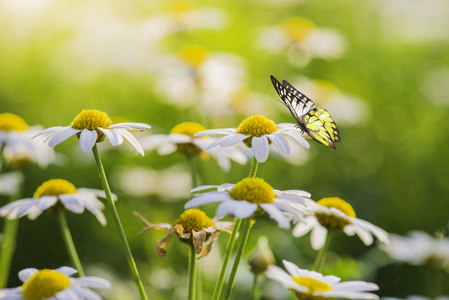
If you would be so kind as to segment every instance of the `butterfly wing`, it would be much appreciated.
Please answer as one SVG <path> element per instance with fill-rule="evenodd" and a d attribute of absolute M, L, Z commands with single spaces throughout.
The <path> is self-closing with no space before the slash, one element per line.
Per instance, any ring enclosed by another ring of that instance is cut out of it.
<path fill-rule="evenodd" d="M 314 102 L 295 88 L 287 81 L 283 80 L 282 84 L 275 78 L 271 76 L 272 83 L 275 89 L 298 123 L 301 130 L 302 130 L 317 142 L 336 149 L 335 144 L 341 141 L 341 137 L 340 132 L 336 124 L 333 120 L 328 111 L 322 108 L 315 107 Z"/>

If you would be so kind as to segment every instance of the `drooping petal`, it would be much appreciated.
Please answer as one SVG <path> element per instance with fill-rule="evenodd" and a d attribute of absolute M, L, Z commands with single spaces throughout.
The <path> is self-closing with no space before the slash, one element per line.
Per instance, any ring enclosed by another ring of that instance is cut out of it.
<path fill-rule="evenodd" d="M 311 234 L 311 243 L 312 247 L 314 250 L 318 250 L 322 248 L 324 246 L 327 236 L 327 231 L 324 227 L 320 226 L 316 226 L 312 229 Z"/>
<path fill-rule="evenodd" d="M 306 140 L 302 135 L 300 130 L 294 129 L 285 129 L 283 130 L 279 130 L 279 134 L 280 133 L 286 134 L 291 137 L 300 144 L 306 148 L 309 149 L 310 147 L 309 143 Z"/>
<path fill-rule="evenodd" d="M 48 128 L 33 136 L 32 139 L 33 139 L 39 136 L 44 135 L 51 134 L 59 131 L 63 128 L 66 128 L 66 126 L 56 126 Z"/>
<path fill-rule="evenodd" d="M 80 135 L 80 139 L 79 137 L 80 142 L 80 146 L 83 152 L 87 152 L 91 150 L 94 146 L 97 140 L 98 136 L 97 132 L 94 130 L 83 129 Z"/>
<path fill-rule="evenodd" d="M 230 199 L 230 197 L 228 193 L 218 192 L 211 192 L 201 195 L 200 195 L 190 200 L 185 204 L 184 208 L 186 209 L 194 207 L 205 204 L 224 201 Z"/>
<path fill-rule="evenodd" d="M 82 130 L 77 130 L 70 127 L 66 127 L 68 128 L 62 130 L 57 133 L 54 134 L 50 140 L 48 145 L 51 147 L 53 147 L 64 141 L 70 137 L 76 134 Z"/>
<path fill-rule="evenodd" d="M 290 228 L 290 223 L 287 217 L 284 215 L 282 211 L 278 209 L 275 205 L 266 203 L 263 203 L 259 205 L 268 213 L 270 217 L 277 221 L 280 227 L 286 229 Z"/>
<path fill-rule="evenodd" d="M 208 146 L 205 149 L 206 151 L 216 146 L 216 145 L 220 145 L 222 147 L 226 147 L 234 145 L 242 141 L 248 137 L 250 136 L 248 135 L 234 133 L 224 137 L 218 139 L 213 142 Z"/>
<path fill-rule="evenodd" d="M 80 200 L 80 196 L 75 194 L 63 194 L 58 196 L 60 200 L 66 208 L 74 213 L 80 214 L 80 213 L 84 212 L 84 207 L 83 202 L 85 201 Z"/>
<path fill-rule="evenodd" d="M 58 200 L 59 199 L 55 196 L 43 196 L 39 198 L 37 202 L 37 208 L 42 211 L 43 211 L 54 205 Z"/>
<path fill-rule="evenodd" d="M 101 300 L 102 298 L 102 297 L 93 291 L 80 287 L 76 286 L 72 286 L 71 289 L 77 294 L 80 299 L 93 300 Z"/>
<path fill-rule="evenodd" d="M 137 151 L 143 156 L 144 156 L 144 152 L 140 144 L 136 138 L 129 132 L 123 129 L 116 129 L 116 132 L 128 140 Z"/>
<path fill-rule="evenodd" d="M 234 200 L 230 199 L 222 202 L 217 208 L 216 213 L 217 218 L 223 217 L 229 215 L 239 218 L 245 218 L 249 217 L 254 214 L 258 207 L 258 205 L 244 200 Z"/>
<path fill-rule="evenodd" d="M 214 135 L 229 134 L 236 133 L 236 128 L 223 128 L 221 129 L 215 129 L 205 130 L 194 134 L 194 137 L 201 137 L 203 136 Z"/>
<path fill-rule="evenodd" d="M 123 143 L 123 138 L 120 139 L 118 134 L 113 130 L 106 129 L 99 127 L 98 129 L 105 134 L 106 137 L 110 142 L 112 146 L 117 146 Z"/>
<path fill-rule="evenodd" d="M 259 137 L 253 137 L 252 140 L 252 147 L 255 158 L 261 163 L 265 162 L 267 160 L 269 153 L 269 144 L 268 140 L 266 136 L 263 136 Z"/>
<path fill-rule="evenodd" d="M 119 123 L 110 125 L 108 128 L 113 129 L 117 129 L 136 130 L 142 131 L 145 129 L 151 129 L 151 126 L 147 124 L 143 123 L 125 122 L 121 123 Z"/>
<path fill-rule="evenodd" d="M 86 277 L 81 277 L 76 279 L 76 284 L 86 287 L 95 288 L 109 288 L 111 287 L 111 283 L 107 280 L 102 278 L 90 276 L 84 276 Z"/>
<path fill-rule="evenodd" d="M 289 155 L 290 153 L 290 148 L 287 140 L 283 137 L 277 133 L 273 133 L 266 136 L 271 140 L 274 145 L 284 157 Z"/>

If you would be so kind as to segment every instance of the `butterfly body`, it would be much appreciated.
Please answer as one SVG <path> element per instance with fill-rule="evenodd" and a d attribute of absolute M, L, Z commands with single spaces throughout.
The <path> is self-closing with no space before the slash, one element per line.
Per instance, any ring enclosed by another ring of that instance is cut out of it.
<path fill-rule="evenodd" d="M 281 84 L 274 76 L 271 76 L 271 80 L 275 89 L 280 97 L 284 105 L 288 108 L 298 124 L 299 129 L 308 134 L 315 141 L 330 147 L 336 149 L 335 144 L 341 142 L 341 137 L 339 129 L 327 110 L 323 108 L 317 107 L 313 101 L 295 88 L 288 82 L 284 79 Z"/>

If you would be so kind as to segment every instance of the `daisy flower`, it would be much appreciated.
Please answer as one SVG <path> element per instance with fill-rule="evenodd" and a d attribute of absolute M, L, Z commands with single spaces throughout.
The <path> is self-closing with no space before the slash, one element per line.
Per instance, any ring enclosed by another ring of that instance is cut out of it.
<path fill-rule="evenodd" d="M 203 150 L 215 140 L 208 137 L 193 137 L 197 133 L 206 130 L 201 124 L 193 122 L 184 122 L 175 126 L 168 135 L 160 134 L 148 136 L 140 140 L 143 150 L 151 150 L 157 148 L 158 154 L 163 155 L 172 154 L 175 150 L 186 156 L 194 156 L 207 157 L 207 153 Z M 215 148 L 209 150 L 208 153 L 217 159 L 218 163 L 223 170 L 228 171 L 230 170 L 230 158 L 240 164 L 245 164 L 247 160 L 246 156 L 240 149 L 226 148 Z"/>
<path fill-rule="evenodd" d="M 44 210 L 64 207 L 74 213 L 78 214 L 82 213 L 86 209 L 95 215 L 99 222 L 104 226 L 106 225 L 106 220 L 102 211 L 104 204 L 96 198 L 99 197 L 105 197 L 105 193 L 101 190 L 82 188 L 77 188 L 71 183 L 63 179 L 53 179 L 45 182 L 36 190 L 32 198 L 21 199 L 8 204 L 0 209 L 0 216 L 12 219 L 28 216 L 28 219 L 35 220 Z"/>
<path fill-rule="evenodd" d="M 422 231 L 412 231 L 407 236 L 403 236 L 395 234 L 390 234 L 391 242 L 387 245 L 381 245 L 381 248 L 394 259 L 414 265 L 423 265 L 428 263 L 444 269 L 445 271 L 449 272 L 449 239 L 444 237 L 434 237 Z"/>
<path fill-rule="evenodd" d="M 345 201 L 337 197 L 328 197 L 315 202 L 307 198 L 306 209 L 302 209 L 299 213 L 302 218 L 294 228 L 292 233 L 296 237 L 301 237 L 311 230 L 311 244 L 313 249 L 318 250 L 324 246 L 328 231 L 341 231 L 350 236 L 357 234 L 364 244 L 368 246 L 373 243 L 373 235 L 378 238 L 381 243 L 389 244 L 389 234 L 382 229 L 364 220 L 357 218 L 355 213 L 351 205 Z"/>
<path fill-rule="evenodd" d="M 237 128 L 212 129 L 200 132 L 194 135 L 194 137 L 199 137 L 211 135 L 226 135 L 212 142 L 206 149 L 208 151 L 218 145 L 222 147 L 230 147 L 242 141 L 248 147 L 252 149 L 253 154 L 257 161 L 262 163 L 267 160 L 269 153 L 269 146 L 272 142 L 279 152 L 284 156 L 290 155 L 290 147 L 288 142 L 281 134 L 287 135 L 306 148 L 310 148 L 308 142 L 303 138 L 301 130 L 298 129 L 295 124 L 285 123 L 276 125 L 275 123 L 264 116 L 258 115 L 252 115 L 241 122 Z"/>
<path fill-rule="evenodd" d="M 47 300 L 60 299 L 83 300 L 98 300 L 102 297 L 88 288 L 99 288 L 106 289 L 111 287 L 109 281 L 99 277 L 89 276 L 78 278 L 71 277 L 78 272 L 76 269 L 65 266 L 54 270 L 46 269 L 39 270 L 34 268 L 29 268 L 21 270 L 18 275 L 19 279 L 23 282 L 22 286 L 0 290 L 1 297 L 5 300 L 28 300 L 32 299 Z"/>
<path fill-rule="evenodd" d="M 46 129 L 33 137 L 36 137 L 42 135 L 46 135 L 44 142 L 49 141 L 48 144 L 51 148 L 55 146 L 76 134 L 79 139 L 81 149 L 85 152 L 91 151 L 95 144 L 104 140 L 106 137 L 114 147 L 123 143 L 124 139 L 128 140 L 141 155 L 144 155 L 142 147 L 134 136 L 127 131 L 132 130 L 136 130 L 143 131 L 146 127 L 148 130 L 152 126 L 141 123 L 133 123 L 129 122 L 123 123 L 113 124 L 107 114 L 98 110 L 83 110 L 72 122 L 70 126 L 57 126 Z"/>
<path fill-rule="evenodd" d="M 269 266 L 265 274 L 269 278 L 279 282 L 285 287 L 292 290 L 298 299 L 322 300 L 334 298 L 355 299 L 370 299 L 375 300 L 380 298 L 376 295 L 368 292 L 380 289 L 376 284 L 363 281 L 353 281 L 341 282 L 341 278 L 331 275 L 325 276 L 318 272 L 301 269 L 289 261 L 283 260 L 283 264 L 287 270 L 287 272 L 281 268 L 274 265 Z"/>
<path fill-rule="evenodd" d="M 46 167 L 50 162 L 54 160 L 55 156 L 53 149 L 46 148 L 41 143 L 31 140 L 33 136 L 43 129 L 39 126 L 30 126 L 18 115 L 11 113 L 0 113 L 0 149 L 6 165 L 14 168 L 21 167 L 28 165 L 31 163 L 35 163 L 42 167 Z"/>
<path fill-rule="evenodd" d="M 292 65 L 299 67 L 305 67 L 314 57 L 329 60 L 335 59 L 341 57 L 345 50 L 345 39 L 335 30 L 331 29 L 319 28 L 311 21 L 307 19 L 299 17 L 295 17 L 286 19 L 276 26 L 267 27 L 262 30 L 258 40 L 258 44 L 260 48 L 265 49 L 273 53 L 285 53 L 288 60 Z"/>
<path fill-rule="evenodd" d="M 284 213 L 293 213 L 296 207 L 304 205 L 304 197 L 310 197 L 310 193 L 299 190 L 292 190 L 282 191 L 273 189 L 270 185 L 260 178 L 246 178 L 235 184 L 229 184 L 200 186 L 192 190 L 194 194 L 215 188 L 218 191 L 208 192 L 200 195 L 188 201 L 185 205 L 185 209 L 209 203 L 220 202 L 216 212 L 217 217 L 222 217 L 226 215 L 230 215 L 239 218 L 247 218 L 256 213 L 268 212 L 269 216 L 278 222 L 279 226 L 286 229 L 290 227 L 290 222 L 288 217 Z"/>
<path fill-rule="evenodd" d="M 147 226 L 138 234 L 141 234 L 150 230 L 168 230 L 168 234 L 161 240 L 157 242 L 157 253 L 164 258 L 166 254 L 165 247 L 175 233 L 181 241 L 194 246 L 195 253 L 201 256 L 200 258 L 205 256 L 211 252 L 213 242 L 218 238 L 219 232 L 224 231 L 231 233 L 233 226 L 233 222 L 221 222 L 216 219 L 211 220 L 203 211 L 196 209 L 188 209 L 182 213 L 178 219 L 172 224 L 164 223 L 152 224 L 135 211 L 134 214 L 142 220 Z"/>

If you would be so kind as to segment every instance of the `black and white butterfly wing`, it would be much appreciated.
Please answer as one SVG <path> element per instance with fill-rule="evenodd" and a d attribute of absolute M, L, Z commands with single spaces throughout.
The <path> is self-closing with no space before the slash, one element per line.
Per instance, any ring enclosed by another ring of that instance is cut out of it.
<path fill-rule="evenodd" d="M 333 120 L 328 111 L 323 108 L 316 107 L 313 101 L 295 88 L 287 81 L 283 80 L 282 84 L 273 76 L 271 76 L 271 80 L 275 89 L 285 105 L 290 111 L 298 123 L 300 129 L 306 133 L 317 142 L 336 149 L 335 144 L 341 141 L 341 137 L 340 132 L 336 124 Z"/>

